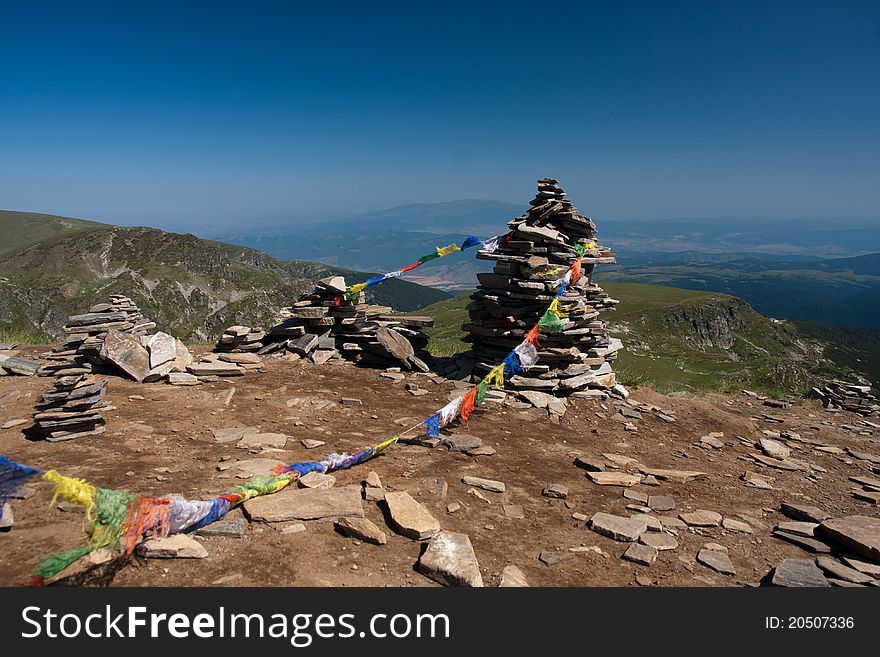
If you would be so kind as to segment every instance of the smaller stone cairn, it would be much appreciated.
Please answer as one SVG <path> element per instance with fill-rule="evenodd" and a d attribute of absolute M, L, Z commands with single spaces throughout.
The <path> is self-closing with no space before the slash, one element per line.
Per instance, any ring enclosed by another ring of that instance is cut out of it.
<path fill-rule="evenodd" d="M 371 367 L 401 367 L 406 370 L 429 371 L 425 362 L 428 337 L 419 329 L 433 324 L 432 318 L 392 315 L 390 307 L 367 304 L 363 291 L 353 301 L 346 296 L 347 284 L 342 276 L 331 276 L 318 281 L 312 293 L 300 296 L 296 303 L 282 311 L 277 324 L 269 329 L 263 337 L 262 332 L 242 326 L 231 327 L 226 330 L 215 348 L 215 352 L 257 351 L 260 355 L 285 350 L 317 364 L 343 359 Z"/>
<path fill-rule="evenodd" d="M 853 383 L 848 383 L 840 381 L 831 381 L 823 386 L 811 388 L 811 397 L 820 400 L 825 409 L 831 411 L 847 410 L 865 416 L 875 415 L 880 408 L 875 397 L 871 393 L 871 386 Z"/>
<path fill-rule="evenodd" d="M 266 335 L 262 330 L 256 329 L 252 329 L 247 326 L 236 325 L 228 328 L 223 333 L 214 349 L 215 352 L 241 353 L 258 352 L 264 347 L 263 341 Z"/>
<path fill-rule="evenodd" d="M 49 442 L 64 441 L 85 436 L 104 433 L 105 420 L 102 413 L 115 409 L 105 398 L 107 381 L 94 379 L 85 375 L 62 376 L 53 382 L 54 390 L 43 395 L 34 415 L 35 427 Z"/>

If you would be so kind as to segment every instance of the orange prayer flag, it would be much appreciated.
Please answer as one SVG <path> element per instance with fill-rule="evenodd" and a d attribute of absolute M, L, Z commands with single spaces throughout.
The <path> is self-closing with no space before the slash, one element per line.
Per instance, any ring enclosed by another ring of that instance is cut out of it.
<path fill-rule="evenodd" d="M 579 279 L 581 275 L 581 267 L 582 263 L 580 257 L 571 265 L 571 277 L 570 284 L 575 284 Z"/>
<path fill-rule="evenodd" d="M 538 338 L 540 331 L 540 327 L 536 324 L 532 329 L 525 334 L 524 339 L 532 344 L 536 347 L 540 347 L 538 342 Z"/>
<path fill-rule="evenodd" d="M 467 426 L 468 423 L 468 418 L 474 409 L 477 392 L 477 387 L 475 386 L 466 393 L 462 399 L 462 403 L 460 415 Z"/>

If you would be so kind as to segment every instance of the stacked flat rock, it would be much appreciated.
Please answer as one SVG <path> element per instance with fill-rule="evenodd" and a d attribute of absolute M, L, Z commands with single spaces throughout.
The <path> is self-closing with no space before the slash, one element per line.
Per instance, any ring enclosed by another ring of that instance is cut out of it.
<path fill-rule="evenodd" d="M 247 326 L 236 325 L 228 328 L 224 331 L 214 349 L 215 352 L 243 353 L 260 351 L 264 346 L 263 341 L 266 336 L 265 332 L 259 329 L 253 329 Z"/>
<path fill-rule="evenodd" d="M 530 210 L 509 222 L 510 235 L 494 252 L 480 250 L 477 259 L 492 260 L 496 263 L 492 272 L 478 274 L 479 285 L 467 307 L 470 321 L 462 326 L 473 346 L 471 351 L 475 361 L 474 374 L 483 376 L 523 340 L 524 334 L 537 323 L 555 296 L 554 282 L 562 277 L 577 257 L 572 248 L 577 244 L 587 245 L 595 242 L 596 228 L 592 220 L 579 214 L 555 179 L 546 178 L 538 181 L 538 193 L 530 203 Z M 601 310 L 612 308 L 618 303 L 591 281 L 594 265 L 615 262 L 614 254 L 603 247 L 591 247 L 582 259 L 582 276 L 560 299 L 560 309 L 566 313 L 563 330 L 557 334 L 541 334 L 538 362 L 505 385 L 513 389 L 537 390 L 563 396 L 587 389 L 613 389 L 616 381 L 611 365 L 622 343 L 608 335 L 606 323 L 598 318 Z"/>
<path fill-rule="evenodd" d="M 35 427 L 50 442 L 64 441 L 84 436 L 100 434 L 104 432 L 105 420 L 102 413 L 115 409 L 104 397 L 107 385 L 107 380 L 99 380 L 82 375 L 58 377 L 53 383 L 54 389 L 50 392 L 43 395 L 34 415 Z"/>
<path fill-rule="evenodd" d="M 267 331 L 266 344 L 261 353 L 283 348 L 319 364 L 340 357 L 365 365 L 379 367 L 400 366 L 407 370 L 415 369 L 429 371 L 424 359 L 428 338 L 419 328 L 433 325 L 432 318 L 391 315 L 391 307 L 367 304 L 363 292 L 354 300 L 348 299 L 345 294 L 347 287 L 344 277 L 334 276 L 319 280 L 311 294 L 302 295 L 292 307 L 285 310 L 280 322 Z"/>
<path fill-rule="evenodd" d="M 875 397 L 871 393 L 872 386 L 838 381 L 832 381 L 821 387 L 814 387 L 811 391 L 811 396 L 820 400 L 824 407 L 829 410 L 847 410 L 865 416 L 870 416 L 876 413 L 880 408 Z"/>
<path fill-rule="evenodd" d="M 145 319 L 137 305 L 128 297 L 121 295 L 111 295 L 109 303 L 95 304 L 84 314 L 70 316 L 63 329 L 68 336 L 65 344 L 44 355 L 46 359 L 52 361 L 41 373 L 58 376 L 75 375 L 92 371 L 92 365 L 105 362 L 102 356 L 105 338 L 110 331 L 142 336 L 156 327 L 155 323 Z"/>

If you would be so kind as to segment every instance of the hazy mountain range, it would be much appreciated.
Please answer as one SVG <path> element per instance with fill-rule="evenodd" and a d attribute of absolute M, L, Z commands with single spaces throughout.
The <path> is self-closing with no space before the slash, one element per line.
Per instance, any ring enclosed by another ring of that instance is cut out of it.
<path fill-rule="evenodd" d="M 780 318 L 880 327 L 880 221 L 819 219 L 717 218 L 689 219 L 597 220 L 600 242 L 616 250 L 619 265 L 600 267 L 596 276 L 601 280 L 657 283 L 692 289 L 722 292 L 741 297 L 763 313 Z M 302 259 L 372 271 L 388 271 L 408 263 L 442 245 L 460 241 L 470 234 L 486 237 L 506 232 L 506 221 L 520 214 L 527 206 L 489 200 L 466 200 L 444 203 L 409 205 L 342 219 L 253 228 L 237 232 L 220 232 L 204 236 L 255 248 L 281 259 Z M 476 260 L 472 251 L 431 262 L 407 275 L 408 280 L 450 291 L 473 288 L 477 271 L 486 271 L 492 263 Z"/>

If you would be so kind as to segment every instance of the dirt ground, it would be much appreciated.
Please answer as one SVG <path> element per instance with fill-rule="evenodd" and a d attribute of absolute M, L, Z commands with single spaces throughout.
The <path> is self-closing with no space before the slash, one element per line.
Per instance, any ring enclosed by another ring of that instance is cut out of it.
<path fill-rule="evenodd" d="M 810 556 L 800 548 L 770 536 L 775 523 L 786 520 L 778 510 L 783 500 L 816 505 L 833 515 L 878 515 L 878 507 L 851 497 L 849 476 L 874 473 L 871 463 L 792 442 L 795 457 L 818 468 L 811 473 L 759 467 L 748 455 L 759 451 L 738 439 L 756 442 L 762 429 L 789 430 L 833 446 L 877 453 L 877 436 L 850 430 L 860 418 L 847 413 L 829 414 L 809 401 L 775 410 L 746 395 L 690 397 L 665 396 L 644 388 L 632 391 L 632 398 L 674 412 L 676 422 L 660 420 L 657 412 L 643 412 L 636 432 L 626 431 L 616 403 L 572 399 L 562 421 L 554 425 L 543 409 L 516 410 L 488 402 L 471 417 L 470 431 L 498 451 L 495 455 L 474 457 L 440 448 L 399 444 L 367 464 L 335 473 L 337 486 L 357 484 L 373 469 L 388 490 L 410 490 L 446 528 L 470 536 L 486 585 L 494 586 L 506 564 L 519 566 L 532 586 L 754 586 L 783 558 Z M 213 441 L 211 428 L 250 426 L 290 436 L 284 450 L 265 455 L 288 462 L 319 459 L 331 451 L 354 451 L 391 436 L 445 404 L 453 384 L 433 382 L 424 374 L 406 376 L 430 392 L 418 397 L 374 371 L 345 364 L 316 365 L 267 359 L 264 370 L 196 387 L 144 384 L 110 376 L 107 396 L 118 409 L 108 413 L 106 434 L 57 443 L 27 439 L 28 424 L 0 431 L 0 453 L 33 466 L 85 478 L 97 486 L 160 496 L 174 493 L 196 498 L 211 497 L 241 483 L 219 464 L 252 456 L 245 450 Z M 300 533 L 284 534 L 267 524 L 250 524 L 243 538 L 199 538 L 210 556 L 202 560 L 129 558 L 87 583 L 120 586 L 437 586 L 413 569 L 423 545 L 386 529 L 388 543 L 379 547 L 336 534 L 331 521 L 313 521 Z M 600 512 L 630 516 L 622 487 L 593 485 L 573 462 L 577 454 L 602 460 L 603 452 L 629 456 L 650 467 L 703 471 L 706 479 L 632 488 L 653 495 L 672 495 L 677 507 L 663 516 L 704 508 L 751 524 L 754 535 L 713 528 L 700 530 L 678 529 L 676 550 L 662 552 L 650 568 L 620 559 L 628 545 L 596 534 L 571 515 Z M 26 500 L 13 500 L 15 527 L 0 534 L 0 585 L 22 584 L 41 557 L 81 544 L 83 514 L 67 505 L 51 504 L 48 486 L 35 482 L 36 495 Z M 30 419 L 38 397 L 52 386 L 50 377 L 0 377 L 0 424 L 15 418 Z M 724 576 L 696 562 L 696 553 L 708 541 L 727 546 L 737 575 Z M 487 502 L 471 494 L 461 480 L 466 474 L 505 481 L 505 494 L 483 492 Z M 548 566 L 538 560 L 540 552 L 578 547 L 597 546 L 601 551 L 578 552 L 561 564 Z M 773 478 L 773 491 L 748 487 L 740 477 L 747 469 Z M 542 489 L 551 482 L 568 485 L 568 500 L 543 498 Z M 724 432 L 722 450 L 700 446 L 700 437 L 711 432 Z M 384 529 L 387 525 L 378 504 L 364 501 L 366 516 Z M 319 411 L 292 400 L 300 396 L 333 402 Z M 505 518 L 502 504 L 522 505 L 523 519 Z M 298 442 L 306 437 L 327 441 L 325 446 L 308 451 Z M 340 397 L 358 397 L 363 405 L 341 405 Z M 761 419 L 763 412 L 784 420 L 780 425 Z M 447 513 L 448 502 L 461 503 L 459 511 Z M 228 407 L 223 402 L 232 387 L 236 390 Z M 35 355 L 46 348 L 26 349 Z"/>

